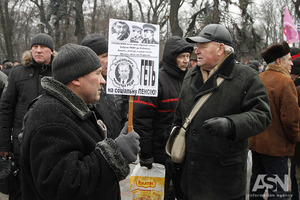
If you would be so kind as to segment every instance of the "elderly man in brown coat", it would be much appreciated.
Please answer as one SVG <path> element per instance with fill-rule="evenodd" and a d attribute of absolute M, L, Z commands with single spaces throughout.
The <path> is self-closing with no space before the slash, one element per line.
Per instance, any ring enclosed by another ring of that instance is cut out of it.
<path fill-rule="evenodd" d="M 283 42 L 274 44 L 266 48 L 261 54 L 268 65 L 265 72 L 261 73 L 260 76 L 267 89 L 270 101 L 270 105 L 272 116 L 272 122 L 266 130 L 259 134 L 250 138 L 249 141 L 249 149 L 252 150 L 252 159 L 253 163 L 252 170 L 252 174 L 250 182 L 250 199 L 262 199 L 266 188 L 268 188 L 268 195 L 273 199 L 284 199 L 288 197 L 288 185 L 287 181 L 288 177 L 288 156 L 294 155 L 295 144 L 299 139 L 299 109 L 296 88 L 290 76 L 291 68 L 293 64 L 291 60 L 290 49 L 289 45 L 284 40 Z"/>

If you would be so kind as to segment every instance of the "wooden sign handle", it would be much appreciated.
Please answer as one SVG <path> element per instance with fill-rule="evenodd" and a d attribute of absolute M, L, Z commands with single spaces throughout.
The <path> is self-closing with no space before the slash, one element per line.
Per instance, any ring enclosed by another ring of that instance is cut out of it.
<path fill-rule="evenodd" d="M 134 96 L 129 95 L 131 96 L 129 96 L 128 109 L 128 133 L 132 131 L 133 129 L 133 106 Z"/>

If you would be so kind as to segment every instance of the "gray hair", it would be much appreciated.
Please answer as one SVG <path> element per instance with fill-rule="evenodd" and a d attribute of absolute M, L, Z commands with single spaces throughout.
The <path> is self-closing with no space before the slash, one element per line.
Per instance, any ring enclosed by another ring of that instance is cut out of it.
<path fill-rule="evenodd" d="M 268 64 L 268 65 L 272 64 L 270 65 L 276 65 L 276 62 L 277 58 L 276 60 Z M 280 58 L 280 59 L 284 61 L 286 58 L 285 56 L 287 55 L 285 55 Z"/>
<path fill-rule="evenodd" d="M 224 50 L 226 54 L 229 54 L 234 52 L 234 48 L 228 45 L 224 44 Z"/>
<path fill-rule="evenodd" d="M 229 54 L 234 52 L 234 48 L 228 45 L 224 44 L 224 50 L 225 54 Z M 213 42 L 216 44 L 221 44 L 218 42 Z"/>

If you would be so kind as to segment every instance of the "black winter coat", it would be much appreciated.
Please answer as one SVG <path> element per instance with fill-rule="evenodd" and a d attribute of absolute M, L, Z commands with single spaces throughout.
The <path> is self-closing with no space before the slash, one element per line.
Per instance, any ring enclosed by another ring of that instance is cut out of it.
<path fill-rule="evenodd" d="M 246 189 L 247 156 L 248 138 L 257 134 L 265 130 L 271 121 L 268 93 L 257 72 L 249 67 L 236 64 L 233 53 L 223 62 L 218 70 L 204 83 L 199 65 L 195 67 L 187 73 L 183 82 L 182 88 L 175 114 L 174 125 L 181 125 L 189 113 L 194 103 L 202 96 L 212 91 L 215 92 L 205 103 L 192 121 L 186 133 L 186 156 L 183 162 L 181 188 L 189 200 L 223 200 L 236 199 L 245 195 Z M 202 127 L 204 121 L 216 117 L 228 117 L 232 122 L 234 127 L 235 139 L 230 139 L 220 136 L 212 135 Z M 216 89 L 216 80 L 218 76 L 222 77 L 226 80 Z"/>
<path fill-rule="evenodd" d="M 107 94 L 106 91 L 105 85 L 104 85 L 100 94 L 100 100 L 96 102 L 95 101 L 95 106 L 100 113 L 107 128 L 108 132 L 108 137 L 114 139 L 119 136 L 120 132 L 122 129 L 124 125 L 127 120 L 127 113 L 125 104 L 121 95 Z"/>
<path fill-rule="evenodd" d="M 163 164 L 167 158 L 167 154 L 165 152 L 165 145 L 169 135 L 178 98 L 183 78 L 187 71 L 183 71 L 177 66 L 176 57 L 185 50 L 186 53 L 188 48 L 191 53 L 194 47 L 177 36 L 172 36 L 165 45 L 165 49 L 163 57 L 163 67 L 159 70 L 159 74 L 158 97 L 152 97 L 140 96 L 135 98 L 133 109 L 134 114 L 133 115 L 134 130 L 140 135 L 140 139 L 141 155 L 146 158 L 154 157 L 154 161 Z"/>
<path fill-rule="evenodd" d="M 97 113 L 93 112 L 83 101 L 64 85 L 46 76 L 42 81 L 42 86 L 48 92 L 38 99 L 26 115 L 24 119 L 25 125 L 21 147 L 21 176 L 22 196 L 23 200 L 98 200 L 102 199 L 109 200 L 120 200 L 120 192 L 119 181 L 126 178 L 130 171 L 128 161 L 123 157 L 121 152 L 112 139 L 104 139 L 103 131 L 97 124 Z"/>
<path fill-rule="evenodd" d="M 0 151 L 13 151 L 18 162 L 19 152 L 19 147 L 18 136 L 22 131 L 22 124 L 23 118 L 27 111 L 29 105 L 31 101 L 43 93 L 43 90 L 41 86 L 41 78 L 45 76 L 51 76 L 51 65 L 41 65 L 34 62 L 32 58 L 31 51 L 24 52 L 22 63 L 24 64 L 13 67 L 8 77 L 8 84 L 6 88 L 5 88 L 1 97 L 0 106 Z M 14 138 L 11 142 L 11 135 Z"/>

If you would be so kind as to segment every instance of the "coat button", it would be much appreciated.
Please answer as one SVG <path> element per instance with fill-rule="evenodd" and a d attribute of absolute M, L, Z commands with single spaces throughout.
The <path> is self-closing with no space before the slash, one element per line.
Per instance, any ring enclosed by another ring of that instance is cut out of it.
<path fill-rule="evenodd" d="M 196 164 L 196 162 L 194 161 L 192 161 L 190 162 L 191 166 L 195 166 Z"/>
<path fill-rule="evenodd" d="M 193 137 L 194 136 L 196 135 L 196 131 L 194 129 L 192 132 Z"/>

